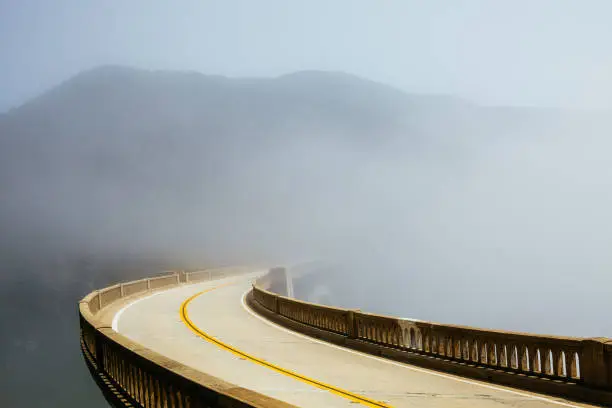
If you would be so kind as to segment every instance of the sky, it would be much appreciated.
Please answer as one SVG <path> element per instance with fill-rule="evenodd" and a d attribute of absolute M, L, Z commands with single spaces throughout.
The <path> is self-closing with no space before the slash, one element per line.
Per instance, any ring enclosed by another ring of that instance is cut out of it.
<path fill-rule="evenodd" d="M 188 70 L 231 76 L 274 76 L 305 69 L 344 71 L 393 85 L 408 92 L 453 94 L 487 105 L 556 106 L 586 109 L 612 109 L 612 27 L 609 22 L 612 6 L 609 0 L 520 0 L 505 2 L 483 0 L 373 1 L 348 0 L 334 1 L 311 0 L 307 2 L 228 0 L 219 1 L 185 0 L 177 2 L 142 0 L 85 1 L 81 0 L 0 0 L 0 113 L 19 105 L 79 72 L 100 65 L 127 65 L 142 68 Z"/>

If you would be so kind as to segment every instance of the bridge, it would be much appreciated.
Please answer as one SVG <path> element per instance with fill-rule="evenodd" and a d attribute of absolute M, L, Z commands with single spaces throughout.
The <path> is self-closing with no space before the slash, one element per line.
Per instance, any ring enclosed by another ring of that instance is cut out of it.
<path fill-rule="evenodd" d="M 612 340 L 562 337 L 489 330 L 384 316 L 306 302 L 287 296 L 293 293 L 292 275 L 284 268 L 265 269 L 240 267 L 187 272 L 179 271 L 115 285 L 90 293 L 79 304 L 82 352 L 92 375 L 109 402 L 116 407 L 350 407 L 357 405 L 372 407 L 578 407 L 612 405 Z"/>

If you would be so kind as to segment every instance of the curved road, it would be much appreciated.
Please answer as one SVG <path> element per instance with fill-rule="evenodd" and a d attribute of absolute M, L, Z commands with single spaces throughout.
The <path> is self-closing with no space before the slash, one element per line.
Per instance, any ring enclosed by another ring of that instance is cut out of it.
<path fill-rule="evenodd" d="M 156 293 L 129 303 L 117 312 L 113 320 L 113 329 L 141 344 L 176 361 L 227 381 L 292 404 L 305 407 L 354 407 L 360 405 L 374 407 L 518 407 L 525 408 L 558 407 L 582 407 L 586 405 L 466 379 L 387 360 L 339 347 L 292 332 L 267 321 L 254 313 L 245 305 L 243 297 L 250 289 L 252 281 L 258 273 L 244 276 L 182 286 Z"/>

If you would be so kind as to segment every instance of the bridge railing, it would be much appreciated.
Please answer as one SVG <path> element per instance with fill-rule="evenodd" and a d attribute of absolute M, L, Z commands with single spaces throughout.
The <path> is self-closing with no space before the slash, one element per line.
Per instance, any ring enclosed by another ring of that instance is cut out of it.
<path fill-rule="evenodd" d="M 207 269 L 189 272 L 184 272 L 185 276 L 185 282 L 189 283 L 193 283 L 208 280 L 212 280 L 222 278 L 230 274 L 232 275 L 246 273 L 252 270 L 252 268 L 246 267 L 228 267 L 224 268 Z"/>
<path fill-rule="evenodd" d="M 115 332 L 109 325 L 113 313 L 104 313 L 107 309 L 126 297 L 135 298 L 157 290 L 161 290 L 191 282 L 222 278 L 249 272 L 244 268 L 221 268 L 194 272 L 172 272 L 159 276 L 118 284 L 90 293 L 79 302 L 81 337 L 81 348 L 90 371 L 113 406 L 181 408 L 214 407 L 265 407 L 288 408 L 290 405 L 252 391 L 244 389 L 183 365 L 144 347 Z"/>
<path fill-rule="evenodd" d="M 586 338 L 551 336 L 451 325 L 365 313 L 361 311 L 325 306 L 290 298 L 271 292 L 272 278 L 266 275 L 253 284 L 252 299 L 263 308 L 280 317 L 320 331 L 316 333 L 306 330 L 301 330 L 325 339 L 321 332 L 330 333 L 332 341 L 375 354 L 481 378 L 572 397 L 598 401 L 602 398 L 612 402 L 612 340 L 604 338 Z M 411 357 L 415 355 L 428 357 L 430 361 Z M 300 326 L 292 325 L 293 329 L 300 330 Z"/>
<path fill-rule="evenodd" d="M 584 374 L 580 369 L 581 355 L 585 354 L 587 344 L 580 338 L 545 336 L 511 332 L 488 330 L 475 328 L 406 320 L 369 314 L 355 311 L 354 316 L 357 334 L 356 338 L 395 348 L 417 351 L 425 354 L 444 357 L 461 362 L 472 363 L 492 368 L 498 368 L 532 376 L 572 382 L 584 381 Z"/>

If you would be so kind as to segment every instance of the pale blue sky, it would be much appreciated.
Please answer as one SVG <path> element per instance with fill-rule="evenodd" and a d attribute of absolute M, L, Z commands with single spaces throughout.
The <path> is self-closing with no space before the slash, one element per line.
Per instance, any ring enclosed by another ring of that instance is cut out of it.
<path fill-rule="evenodd" d="M 612 108 L 612 1 L 527 0 L 499 1 L 494 0 L 304 1 L 201 0 L 167 1 L 139 0 L 0 0 L 0 112 L 17 105 L 82 70 L 103 64 L 119 64 L 139 67 L 188 70 L 232 76 L 272 76 L 303 69 L 341 70 L 388 83 L 410 92 L 443 93 L 455 94 L 485 104 L 499 104 Z"/>

